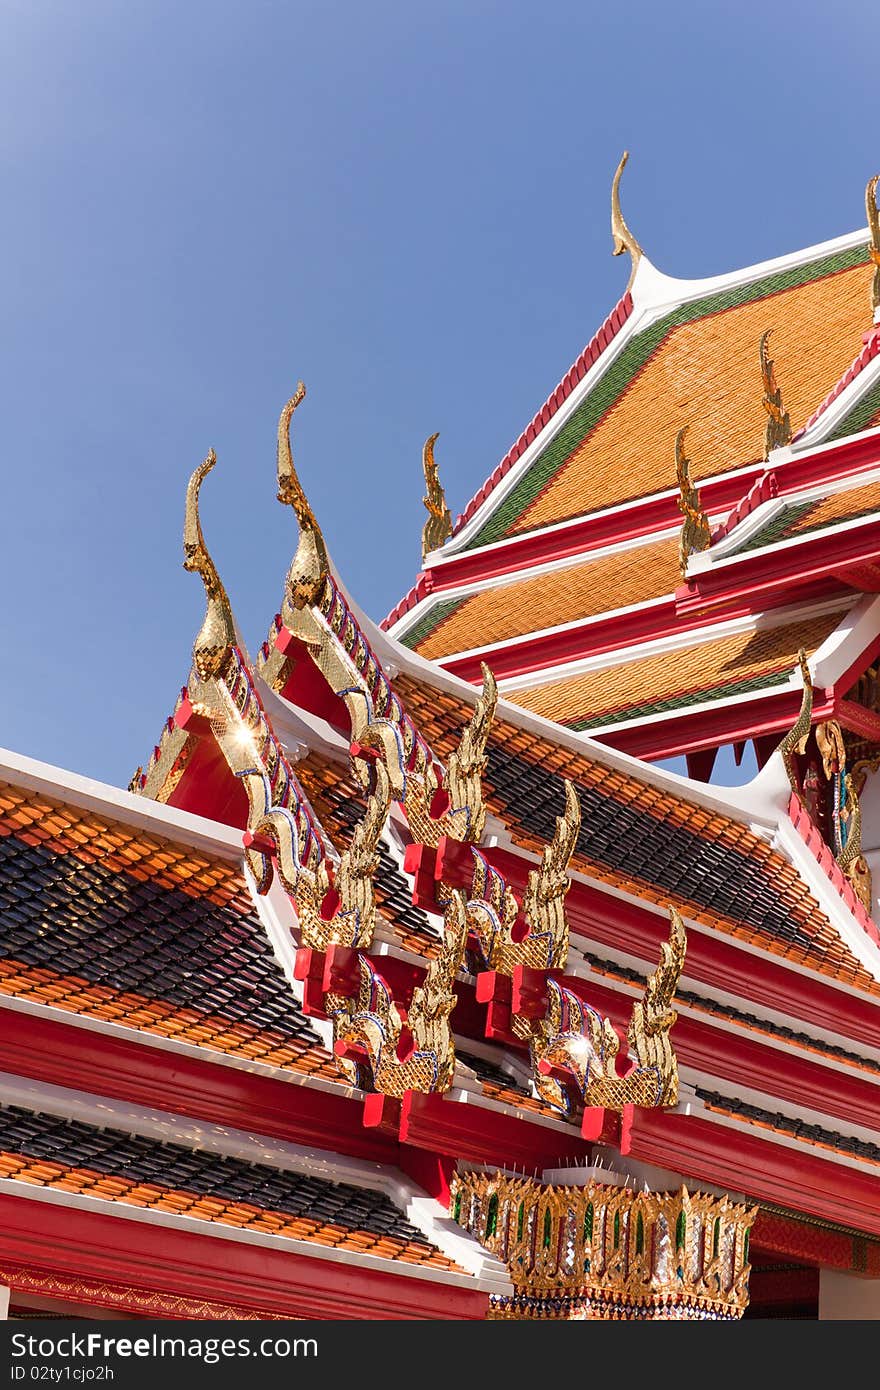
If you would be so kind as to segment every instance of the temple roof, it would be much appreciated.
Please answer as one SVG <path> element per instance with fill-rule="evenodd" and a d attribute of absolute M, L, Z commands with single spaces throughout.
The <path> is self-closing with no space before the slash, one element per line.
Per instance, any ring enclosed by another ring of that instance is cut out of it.
<path fill-rule="evenodd" d="M 689 447 L 699 479 L 742 467 L 761 457 L 764 423 L 757 363 L 758 342 L 766 328 L 773 328 L 773 350 L 794 432 L 804 426 L 853 361 L 871 324 L 868 297 L 870 281 L 867 236 L 858 234 L 710 282 L 671 281 L 663 276 L 642 299 L 638 277 L 633 288 L 634 312 L 593 367 L 591 376 L 548 430 L 512 483 L 496 490 L 448 549 L 473 548 L 663 491 L 673 482 L 672 441 L 681 425 L 690 424 Z"/>
<path fill-rule="evenodd" d="M 677 749 L 650 721 L 708 707 L 720 712 L 712 725 L 676 725 L 683 752 L 748 738 L 747 719 L 723 712 L 750 694 L 780 692 L 775 705 L 762 707 L 762 728 L 784 730 L 794 710 L 783 696 L 801 647 L 810 656 L 830 640 L 857 592 L 873 585 L 863 570 L 838 575 L 828 564 L 820 583 L 794 574 L 764 602 L 757 578 L 742 599 L 732 559 L 872 517 L 880 502 L 877 465 L 880 460 L 880 332 L 870 310 L 871 266 L 867 233 L 855 233 L 767 263 L 704 281 L 672 280 L 641 257 L 629 291 L 527 430 L 461 515 L 448 540 L 429 555 L 416 585 L 386 620 L 386 629 L 420 655 L 473 682 L 487 661 L 508 701 L 647 757 L 668 756 Z M 683 540 L 676 474 L 677 436 L 687 426 L 688 483 L 702 511 L 706 552 L 694 553 L 693 539 Z M 784 448 L 767 441 L 771 390 L 781 392 Z M 709 612 L 701 611 L 704 572 L 716 569 Z M 852 439 L 860 452 L 858 466 L 840 452 Z"/>
<path fill-rule="evenodd" d="M 313 1173 L 287 1169 L 147 1137 L 121 1129 L 94 1125 L 13 1105 L 0 1106 L 0 1178 L 116 1204 L 229 1227 L 309 1242 L 321 1247 L 464 1273 L 409 1223 L 384 1192 L 326 1179 Z"/>

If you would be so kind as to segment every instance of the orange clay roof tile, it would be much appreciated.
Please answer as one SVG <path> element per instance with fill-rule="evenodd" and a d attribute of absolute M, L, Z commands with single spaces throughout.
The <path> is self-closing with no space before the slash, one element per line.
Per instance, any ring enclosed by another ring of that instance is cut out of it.
<path fill-rule="evenodd" d="M 585 728 L 650 713 L 653 707 L 670 708 L 674 702 L 695 703 L 697 697 L 720 700 L 743 692 L 743 686 L 776 673 L 783 678 L 793 670 L 801 646 L 811 655 L 840 623 L 843 614 L 840 610 L 779 625 L 759 628 L 682 647 L 548 683 L 509 692 L 509 701 L 562 724 Z"/>
<path fill-rule="evenodd" d="M 678 567 L 678 534 L 619 551 L 602 554 L 574 565 L 506 583 L 469 595 L 414 647 L 421 655 L 433 659 L 491 643 L 499 642 L 654 599 L 673 592 L 680 582 Z"/>
<path fill-rule="evenodd" d="M 474 540 L 473 545 L 548 525 L 674 486 L 673 441 L 680 426 L 690 424 L 688 447 L 694 481 L 748 464 L 761 456 L 765 421 L 757 346 L 765 329 L 774 328 L 772 346 L 779 386 L 795 430 L 804 423 L 850 365 L 868 323 L 866 304 L 870 272 L 863 251 L 852 251 L 820 262 L 793 275 L 772 276 L 739 290 L 706 299 L 703 313 L 697 304 L 672 313 L 668 327 L 643 330 L 651 354 L 617 388 L 609 407 L 556 464 L 542 489 L 519 509 L 508 503 L 507 520 Z"/>
<path fill-rule="evenodd" d="M 526 730 L 500 717 L 493 724 L 484 783 L 489 807 L 505 823 L 515 843 L 537 854 L 552 837 L 556 815 L 563 809 L 562 779 L 570 778 L 577 787 L 582 810 L 582 827 L 572 867 L 595 879 L 664 907 L 673 901 L 692 919 L 871 993 L 880 995 L 880 984 L 842 942 L 794 866 L 744 823 L 716 814 L 706 814 L 681 797 Z M 406 676 L 395 681 L 396 690 L 439 756 L 448 756 L 472 708 L 452 695 Z"/>

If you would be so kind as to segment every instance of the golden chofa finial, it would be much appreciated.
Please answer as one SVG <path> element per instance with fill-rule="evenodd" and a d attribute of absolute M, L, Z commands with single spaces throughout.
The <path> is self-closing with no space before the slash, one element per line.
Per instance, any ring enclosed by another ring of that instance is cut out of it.
<path fill-rule="evenodd" d="M 427 492 L 422 500 L 429 515 L 422 532 L 422 556 L 423 562 L 429 553 L 442 545 L 452 532 L 452 518 L 446 503 L 444 490 L 440 482 L 437 465 L 434 456 L 434 446 L 439 435 L 435 433 L 426 440 L 423 450 L 423 468 Z"/>
<path fill-rule="evenodd" d="M 773 360 L 769 357 L 768 344 L 772 329 L 768 329 L 762 335 L 759 348 L 759 360 L 764 393 L 762 403 L 768 417 L 765 429 L 763 460 L 768 460 L 771 450 L 786 445 L 790 442 L 792 433 L 789 413 L 783 410 L 781 389 L 777 385 Z"/>
<path fill-rule="evenodd" d="M 678 506 L 685 519 L 681 531 L 679 549 L 679 567 L 682 578 L 686 578 L 688 557 L 692 554 L 707 549 L 711 542 L 711 533 L 708 519 L 702 505 L 699 490 L 692 485 L 690 477 L 690 462 L 684 454 L 684 442 L 689 426 L 684 426 L 678 432 L 675 442 L 675 455 L 676 473 L 680 494 Z"/>
<path fill-rule="evenodd" d="M 205 545 L 199 514 L 199 494 L 202 482 L 217 462 L 215 453 L 212 449 L 206 458 L 193 473 L 187 486 L 184 531 L 184 569 L 200 573 L 203 582 L 207 599 L 206 617 L 193 645 L 193 665 L 199 677 L 204 680 L 219 675 L 224 668 L 236 639 L 233 618 L 228 598 L 215 566 Z"/>
<path fill-rule="evenodd" d="M 290 430 L 293 413 L 305 396 L 305 385 L 300 381 L 295 392 L 283 409 L 279 420 L 277 455 L 278 501 L 294 508 L 300 528 L 299 544 L 287 576 L 288 596 L 294 608 L 301 609 L 316 601 L 329 567 L 328 557 L 320 529 L 294 469 L 290 440 Z"/>
<path fill-rule="evenodd" d="M 798 654 L 798 663 L 802 680 L 802 694 L 801 705 L 798 717 L 794 724 L 778 745 L 778 750 L 782 758 L 792 791 L 796 794 L 800 792 L 795 755 L 804 755 L 811 730 L 813 702 L 813 683 L 805 648 L 800 648 Z"/>
<path fill-rule="evenodd" d="M 871 298 L 872 309 L 876 313 L 880 308 L 880 210 L 877 203 L 876 194 L 877 186 L 880 181 L 880 175 L 875 175 L 868 182 L 866 188 L 866 205 L 867 219 L 870 236 L 869 256 L 874 268 L 872 277 Z"/>
<path fill-rule="evenodd" d="M 611 197 L 611 226 L 613 241 L 613 255 L 618 256 L 627 251 L 631 254 L 632 263 L 627 289 L 632 286 L 638 265 L 643 253 L 641 246 L 630 230 L 623 216 L 620 205 L 619 188 L 622 173 L 629 157 L 628 150 L 624 152 L 613 179 Z"/>

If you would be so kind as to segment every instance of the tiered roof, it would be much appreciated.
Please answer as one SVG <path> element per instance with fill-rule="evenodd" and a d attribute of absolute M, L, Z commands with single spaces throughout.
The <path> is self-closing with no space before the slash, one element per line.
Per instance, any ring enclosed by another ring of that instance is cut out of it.
<path fill-rule="evenodd" d="M 803 1219 L 822 1224 L 822 1259 L 839 1269 L 880 1270 L 880 934 L 849 855 L 831 846 L 798 772 L 813 721 L 838 717 L 868 745 L 880 718 L 852 693 L 880 652 L 880 465 L 875 337 L 864 331 L 868 249 L 860 234 L 744 273 L 691 285 L 668 281 L 642 258 L 629 293 L 464 514 L 384 633 L 359 612 L 331 563 L 289 453 L 290 400 L 279 425 L 279 497 L 295 509 L 301 535 L 280 606 L 255 664 L 242 643 L 198 522 L 198 492 L 214 455 L 192 477 L 186 498 L 185 565 L 202 576 L 208 604 L 189 679 L 147 765 L 124 794 L 7 754 L 0 770 L 0 1066 L 9 1074 L 0 1120 L 0 1278 L 23 1290 L 78 1289 L 121 1310 L 233 1313 L 476 1317 L 513 1288 L 502 1264 L 456 1227 L 446 1211 L 457 1168 L 588 1169 L 602 1154 L 647 1176 L 732 1189 L 758 1203 L 755 1248 L 809 1254 Z M 681 778 L 588 736 L 589 730 L 649 756 L 713 746 L 746 730 L 762 739 L 762 776 L 736 792 Z M 757 343 L 768 326 L 795 438 L 763 459 Z M 703 551 L 681 558 L 673 440 L 683 424 L 707 522 Z M 236 1241 L 236 1280 L 217 1270 L 216 1239 Z M 121 1243 L 154 1279 L 125 1288 Z M 444 521 L 438 482 L 432 517 Z M 157 1264 L 156 1226 L 168 1247 Z"/>
<path fill-rule="evenodd" d="M 642 755 L 664 757 L 677 749 L 646 726 L 687 708 L 719 707 L 787 684 L 801 646 L 812 656 L 827 640 L 844 619 L 853 595 L 831 577 L 823 586 L 789 583 L 788 612 L 766 617 L 767 604 L 740 600 L 732 573 L 722 609 L 708 615 L 679 571 L 679 512 L 673 446 L 678 432 L 687 425 L 687 451 L 710 526 L 720 542 L 770 490 L 784 489 L 785 472 L 804 475 L 804 460 L 831 444 L 870 432 L 859 465 L 863 472 L 880 463 L 880 443 L 872 440 L 880 406 L 880 335 L 870 310 L 872 254 L 868 233 L 856 233 L 788 257 L 710 280 L 686 282 L 663 276 L 641 255 L 630 291 L 507 456 L 460 515 L 450 537 L 428 557 L 416 585 L 386 620 L 385 629 L 419 654 L 476 683 L 481 660 L 489 661 L 510 701 Z M 772 509 L 763 539 L 747 531 L 749 545 L 771 543 L 870 515 L 876 478 L 852 484 L 851 495 Z M 768 330 L 792 442 L 764 462 L 765 421 L 759 345 Z M 695 722 L 677 724 L 682 751 L 715 747 L 737 732 L 734 718 L 707 727 L 702 746 Z M 790 698 L 768 708 L 768 727 L 782 731 L 796 706 Z M 836 488 L 835 458 L 828 458 L 825 471 L 830 490 Z"/>

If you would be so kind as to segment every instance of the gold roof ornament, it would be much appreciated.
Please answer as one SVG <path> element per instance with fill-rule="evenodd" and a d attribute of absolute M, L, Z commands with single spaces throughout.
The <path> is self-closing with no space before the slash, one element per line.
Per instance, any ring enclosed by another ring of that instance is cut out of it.
<path fill-rule="evenodd" d="M 789 413 L 783 409 L 781 390 L 777 384 L 773 360 L 769 357 L 768 342 L 773 330 L 768 328 L 761 337 L 759 348 L 759 360 L 764 393 L 762 404 L 768 416 L 765 429 L 763 459 L 768 461 L 771 450 L 788 444 L 791 439 L 792 431 Z"/>
<path fill-rule="evenodd" d="M 867 219 L 870 236 L 869 256 L 874 268 L 871 289 L 871 305 L 875 314 L 880 308 L 880 209 L 877 204 L 876 193 L 880 175 L 874 175 L 868 182 L 866 188 L 866 205 Z"/>
<path fill-rule="evenodd" d="M 741 1317 L 748 1302 L 749 1234 L 759 1208 L 733 1202 L 728 1196 L 689 1191 L 684 1185 L 676 1191 L 658 1192 L 590 1181 L 581 1187 L 546 1186 L 529 1177 L 518 1178 L 503 1172 L 457 1172 L 450 1186 L 451 1217 L 507 1265 L 515 1294 L 494 1296 L 489 1316 L 496 1319 L 623 1320 L 733 1320 Z"/>
<path fill-rule="evenodd" d="M 215 465 L 216 456 L 213 449 L 190 477 L 187 488 L 184 528 L 184 569 L 201 575 L 207 599 L 206 616 L 193 645 L 193 665 L 202 681 L 218 675 L 223 671 L 235 642 L 234 622 L 227 594 L 205 544 L 199 516 L 199 495 L 202 482 Z"/>
<path fill-rule="evenodd" d="M 294 394 L 284 407 L 279 420 L 277 454 L 278 500 L 294 509 L 300 528 L 299 544 L 287 575 L 287 592 L 294 609 L 300 609 L 316 601 L 329 568 L 329 561 L 320 528 L 300 483 L 293 464 L 290 436 L 291 421 L 294 412 L 306 395 L 304 384 L 300 381 Z"/>
<path fill-rule="evenodd" d="M 798 653 L 798 660 L 803 682 L 803 693 L 800 711 L 797 719 L 791 730 L 786 734 L 778 746 L 778 750 L 782 757 L 792 791 L 799 794 L 799 785 L 794 757 L 805 752 L 811 729 L 813 700 L 813 684 L 805 649 L 801 648 Z"/>
<path fill-rule="evenodd" d="M 497 684 L 493 673 L 486 663 L 481 663 L 483 685 L 469 722 L 463 731 L 458 745 L 448 758 L 445 781 L 450 800 L 449 818 L 454 826 L 453 837 L 467 842 L 478 843 L 482 837 L 487 811 L 483 796 L 482 780 L 488 761 L 486 750 L 497 704 L 498 695 Z"/>
<path fill-rule="evenodd" d="M 628 250 L 632 261 L 631 270 L 627 286 L 627 291 L 632 286 L 639 262 L 643 254 L 641 246 L 629 228 L 623 216 L 620 205 L 619 188 L 622 173 L 629 157 L 628 151 L 624 151 L 612 181 L 611 202 L 611 226 L 613 241 L 613 256 L 619 256 Z"/>
<path fill-rule="evenodd" d="M 873 898 L 871 870 L 862 851 L 862 821 L 860 801 L 854 778 L 847 772 L 844 776 L 845 792 L 845 803 L 844 812 L 846 828 L 846 842 L 838 858 L 839 867 L 849 881 L 856 896 L 870 917 L 873 912 Z"/>
<path fill-rule="evenodd" d="M 404 1019 L 384 981 L 365 954 L 359 954 L 359 990 L 356 997 L 325 995 L 325 1006 L 334 1026 L 334 1050 L 343 1073 L 353 1084 L 401 1099 L 408 1090 L 422 1093 L 443 1092 L 452 1084 L 455 1068 L 455 1047 L 449 1018 L 457 1003 L 454 987 L 459 970 L 463 968 L 468 928 L 465 894 L 454 888 L 445 909 L 442 947 L 430 962 L 422 983 L 415 988 Z"/>
<path fill-rule="evenodd" d="M 426 440 L 423 450 L 423 469 L 426 486 L 426 496 L 422 499 L 428 514 L 428 518 L 424 525 L 422 535 L 422 560 L 424 561 L 429 553 L 441 546 L 452 533 L 452 518 L 446 502 L 444 490 L 439 479 L 438 469 L 434 456 L 434 446 L 439 435 L 435 433 Z"/>
<path fill-rule="evenodd" d="M 680 494 L 678 506 L 684 517 L 679 546 L 679 566 L 681 577 L 686 579 L 688 558 L 691 554 L 707 549 L 711 543 L 711 532 L 707 516 L 702 506 L 699 490 L 692 485 L 690 477 L 690 462 L 684 452 L 684 440 L 689 428 L 686 424 L 678 431 L 675 442 L 675 453 L 676 473 Z"/>

